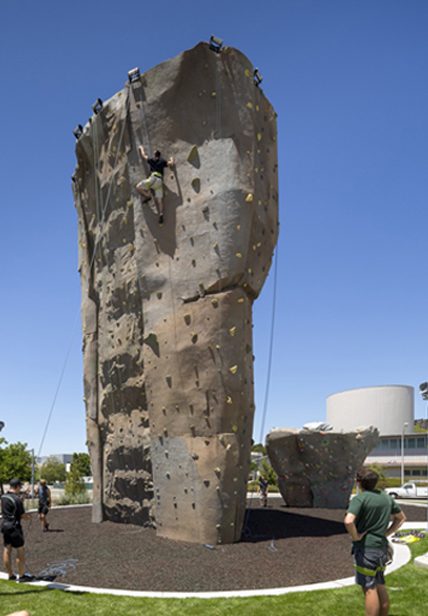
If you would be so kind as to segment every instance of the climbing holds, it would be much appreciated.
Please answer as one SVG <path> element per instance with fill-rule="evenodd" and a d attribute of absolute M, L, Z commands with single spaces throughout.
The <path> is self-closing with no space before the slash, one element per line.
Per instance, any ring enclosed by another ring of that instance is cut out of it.
<path fill-rule="evenodd" d="M 187 161 L 191 164 L 196 168 L 199 168 L 201 163 L 200 164 L 200 159 L 198 150 L 197 146 L 193 146 L 191 149 L 187 158 Z"/>
<path fill-rule="evenodd" d="M 199 178 L 194 178 L 191 183 L 192 187 L 196 193 L 199 193 L 201 188 L 201 183 Z"/>
<path fill-rule="evenodd" d="M 229 328 L 229 334 L 232 336 L 234 336 L 236 332 L 237 329 L 236 326 L 231 326 L 233 327 Z"/>
<path fill-rule="evenodd" d="M 248 193 L 246 197 L 245 196 L 245 200 L 248 204 L 249 203 L 253 202 L 254 197 L 252 193 Z"/>
<path fill-rule="evenodd" d="M 229 371 L 233 374 L 236 374 L 237 373 L 238 367 L 237 365 L 232 365 L 234 366 L 229 367 Z"/>

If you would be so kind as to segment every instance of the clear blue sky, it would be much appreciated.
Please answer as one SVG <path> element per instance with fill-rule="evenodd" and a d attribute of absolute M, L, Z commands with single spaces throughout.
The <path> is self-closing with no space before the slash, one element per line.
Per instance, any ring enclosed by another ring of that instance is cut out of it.
<path fill-rule="evenodd" d="M 270 0 L 164 1 L 158 4 L 132 0 L 114 1 L 2 0 L 0 10 L 1 137 L 2 149 L 0 173 L 2 207 L 0 252 L 2 265 L 0 418 L 8 423 L 4 434 L 10 441 L 23 440 L 37 450 L 68 346 L 73 339 L 71 354 L 42 453 L 69 452 L 85 448 L 80 323 L 75 321 L 81 299 L 77 266 L 77 233 L 70 178 L 75 164 L 73 126 L 87 121 L 94 99 L 109 97 L 123 87 L 129 69 L 139 65 L 143 71 L 216 34 L 246 54 L 264 76 L 263 89 L 278 111 L 281 231 L 279 244 L 277 312 L 271 385 L 265 431 L 274 426 L 298 426 L 307 421 L 325 418 L 325 396 L 336 391 L 359 386 L 394 383 L 416 385 L 428 379 L 427 336 L 427 154 L 428 82 L 426 78 L 428 7 L 426 0 Z M 259 440 L 265 388 L 273 287 L 271 275 L 255 307 L 256 402 L 255 439 Z M 416 416 L 426 415 L 417 395 Z"/>

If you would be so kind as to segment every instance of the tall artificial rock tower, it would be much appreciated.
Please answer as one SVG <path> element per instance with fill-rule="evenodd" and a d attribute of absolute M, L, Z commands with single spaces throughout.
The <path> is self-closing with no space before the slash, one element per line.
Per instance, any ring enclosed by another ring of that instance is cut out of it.
<path fill-rule="evenodd" d="M 244 516 L 254 410 L 253 390 L 252 303 L 257 298 L 268 272 L 277 237 L 278 200 L 277 185 L 276 113 L 253 78 L 254 67 L 242 53 L 232 47 L 213 51 L 207 43 L 201 43 L 141 75 L 97 109 L 77 141 L 77 166 L 74 178 L 74 194 L 79 223 L 79 268 L 81 272 L 85 403 L 87 412 L 87 433 L 94 478 L 93 521 L 109 520 L 155 525 L 160 536 L 203 543 L 230 542 L 239 540 Z M 150 154 L 158 148 L 165 157 L 174 156 L 176 165 L 165 174 L 165 225 L 159 225 L 153 202 L 143 203 L 134 185 L 148 173 L 136 149 L 142 143 Z"/>

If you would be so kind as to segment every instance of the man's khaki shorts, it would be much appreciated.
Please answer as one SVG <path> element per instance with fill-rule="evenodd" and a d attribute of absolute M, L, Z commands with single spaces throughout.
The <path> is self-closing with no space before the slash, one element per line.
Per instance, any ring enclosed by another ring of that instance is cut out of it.
<path fill-rule="evenodd" d="M 146 179 L 141 181 L 137 184 L 137 188 L 142 188 L 146 190 L 152 189 L 154 191 L 155 197 L 160 199 L 163 198 L 163 179 L 158 175 L 153 173 Z"/>

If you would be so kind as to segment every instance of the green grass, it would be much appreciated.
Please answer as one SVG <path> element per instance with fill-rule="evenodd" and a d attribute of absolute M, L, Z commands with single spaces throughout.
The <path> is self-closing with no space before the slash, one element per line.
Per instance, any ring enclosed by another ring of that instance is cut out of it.
<path fill-rule="evenodd" d="M 99 616 L 103 615 L 129 616 L 146 614 L 152 616 L 198 615 L 217 616 L 229 615 L 240 616 L 268 616 L 272 614 L 293 616 L 364 616 L 362 592 L 354 586 L 338 590 L 296 593 L 279 597 L 262 597 L 243 599 L 221 599 L 209 600 L 191 599 L 181 600 L 141 599 L 103 595 L 67 593 L 61 591 L 41 589 L 32 586 L 0 581 L 0 616 L 4 616 L 13 611 L 26 609 L 34 616 Z M 390 616 L 421 616 L 427 613 L 428 595 L 428 570 L 418 568 L 412 562 L 386 578 L 391 600 Z M 417 556 L 428 551 L 428 538 L 411 545 L 412 557 Z"/>

